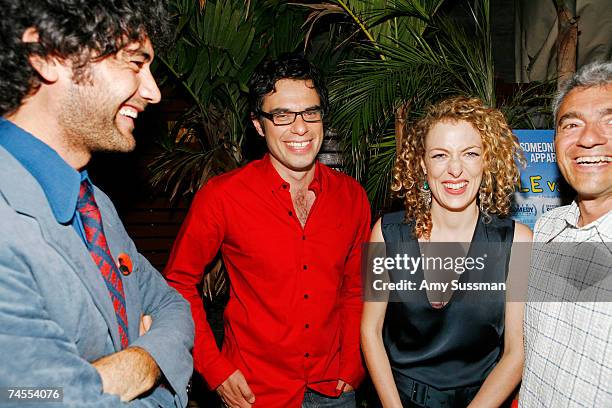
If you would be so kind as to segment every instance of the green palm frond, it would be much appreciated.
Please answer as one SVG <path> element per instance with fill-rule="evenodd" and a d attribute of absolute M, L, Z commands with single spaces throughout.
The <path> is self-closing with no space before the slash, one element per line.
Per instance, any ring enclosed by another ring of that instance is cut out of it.
<path fill-rule="evenodd" d="M 442 1 L 352 1 L 347 4 L 376 42 L 358 43 L 353 56 L 339 63 L 337 73 L 329 85 L 333 116 L 330 122 L 343 141 L 350 169 L 357 178 L 364 182 L 373 203 L 383 205 L 388 202 L 388 185 L 396 145 L 391 139 L 395 132 L 395 119 L 409 122 L 418 118 L 428 105 L 451 95 L 461 94 L 481 97 L 490 107 L 496 105 L 488 0 L 475 1 L 472 9 L 473 29 L 469 33 L 454 21 L 436 14 Z M 514 109 L 516 119 L 531 117 L 528 110 Z M 396 117 L 401 106 L 409 106 L 408 117 L 402 118 Z"/>
<path fill-rule="evenodd" d="M 461 27 L 451 20 L 443 18 L 437 19 L 435 23 L 435 43 L 433 47 L 440 53 L 442 66 L 452 78 L 458 93 L 468 93 L 479 97 L 490 106 L 496 106 L 495 96 L 492 48 L 490 41 L 490 29 L 482 26 L 482 18 L 473 13 L 476 28 L 475 32 L 468 33 Z"/>
<path fill-rule="evenodd" d="M 200 114 L 197 108 L 192 108 L 175 123 L 168 135 L 161 140 L 162 151 L 149 165 L 152 175 L 150 182 L 153 187 L 159 188 L 170 193 L 170 200 L 174 201 L 183 196 L 193 194 L 210 178 L 238 167 L 242 161 L 242 153 L 239 147 L 232 140 L 232 124 L 227 122 L 231 115 L 226 111 L 217 111 L 214 107 L 207 110 L 205 115 Z"/>
<path fill-rule="evenodd" d="M 372 158 L 369 167 L 369 172 L 365 186 L 367 194 L 375 199 L 371 204 L 375 208 L 386 208 L 391 200 L 390 188 L 391 180 L 391 174 L 395 159 L 395 151 L 396 143 L 395 134 L 391 133 L 381 137 L 379 143 L 373 144 L 370 148 L 370 154 Z"/>
<path fill-rule="evenodd" d="M 347 34 L 347 40 L 359 41 L 363 39 L 375 48 L 382 44 L 400 41 L 410 41 L 411 39 L 406 30 L 413 29 L 422 34 L 432 17 L 438 10 L 445 0 L 397 0 L 393 1 L 383 0 L 330 0 L 322 2 L 318 1 L 301 2 L 292 4 L 308 8 L 312 10 L 305 24 L 308 28 L 307 42 L 314 28 L 323 18 L 331 15 L 343 17 L 345 22 L 353 23 L 354 29 Z"/>
<path fill-rule="evenodd" d="M 303 20 L 303 12 L 288 8 L 283 2 L 263 1 L 250 1 L 247 8 L 241 0 L 208 0 L 202 6 L 191 0 L 175 0 L 170 3 L 178 21 L 175 44 L 160 57 L 162 67 L 171 81 L 180 85 L 193 100 L 194 107 L 183 114 L 162 144 L 163 150 L 151 165 L 152 185 L 171 192 L 172 199 L 194 192 L 212 176 L 239 166 L 243 160 L 242 148 L 250 121 L 248 107 L 248 82 L 257 66 L 266 55 L 290 51 L 300 47 L 303 37 L 300 31 L 295 29 Z M 275 24 L 280 13 L 284 17 L 281 23 Z"/>
<path fill-rule="evenodd" d="M 430 101 L 439 99 L 452 92 L 452 86 L 443 68 L 444 61 L 440 59 L 439 55 L 424 42 L 416 37 L 417 48 L 405 43 L 399 43 L 393 46 L 381 46 L 380 50 L 386 55 L 386 60 L 358 58 L 341 63 L 338 75 L 331 84 L 330 95 L 333 115 L 332 124 L 350 147 L 352 168 L 356 177 L 363 180 L 368 166 L 368 145 L 378 143 L 379 136 L 394 131 L 394 112 L 403 103 L 410 101 L 413 112 L 419 112 Z"/>
<path fill-rule="evenodd" d="M 554 127 L 554 122 L 551 109 L 552 100 L 556 90 L 556 81 L 554 79 L 540 83 L 532 82 L 528 84 L 521 84 L 513 93 L 510 99 L 501 103 L 500 108 L 504 114 L 511 128 L 516 129 L 528 129 L 545 128 L 549 129 Z"/>

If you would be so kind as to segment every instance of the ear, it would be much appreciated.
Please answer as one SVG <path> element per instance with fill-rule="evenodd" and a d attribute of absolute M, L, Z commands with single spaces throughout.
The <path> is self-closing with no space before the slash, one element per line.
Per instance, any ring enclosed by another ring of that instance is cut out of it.
<path fill-rule="evenodd" d="M 30 55 L 28 59 L 31 65 L 44 80 L 52 83 L 57 81 L 59 77 L 58 62 L 55 58 L 50 57 L 46 58 L 36 55 Z M 39 43 L 39 34 L 35 27 L 28 27 L 22 35 L 22 43 Z"/>
<path fill-rule="evenodd" d="M 263 127 L 263 123 L 262 125 L 261 121 L 256 115 L 252 114 L 251 119 L 254 126 L 258 133 L 261 137 L 265 137 L 265 133 Z"/>

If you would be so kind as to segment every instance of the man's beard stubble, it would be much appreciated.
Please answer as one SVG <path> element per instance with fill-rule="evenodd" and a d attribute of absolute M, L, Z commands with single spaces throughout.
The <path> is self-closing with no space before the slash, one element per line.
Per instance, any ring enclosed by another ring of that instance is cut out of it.
<path fill-rule="evenodd" d="M 116 122 L 119 108 L 123 102 L 113 102 L 111 97 L 108 93 L 95 91 L 96 87 L 89 85 L 78 85 L 74 84 L 62 103 L 63 108 L 58 115 L 59 122 L 65 134 L 67 146 L 71 149 L 79 151 L 85 150 L 89 153 L 100 152 L 129 152 L 135 149 L 135 141 L 132 134 L 128 136 L 121 133 Z"/>

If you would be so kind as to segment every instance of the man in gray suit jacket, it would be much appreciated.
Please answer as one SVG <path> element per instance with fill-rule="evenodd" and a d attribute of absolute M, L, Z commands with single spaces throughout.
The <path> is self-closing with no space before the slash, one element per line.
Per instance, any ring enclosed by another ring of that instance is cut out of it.
<path fill-rule="evenodd" d="M 132 151 L 134 120 L 148 103 L 158 103 L 161 95 L 149 68 L 154 55 L 152 44 L 168 32 L 166 12 L 161 0 L 36 0 L 0 0 L 3 17 L 0 23 L 0 215 L 0 406 L 20 406 L 54 400 L 62 406 L 86 407 L 141 406 L 186 406 L 186 388 L 192 369 L 193 323 L 188 305 L 134 247 L 108 197 L 93 185 L 85 169 L 94 151 Z"/>

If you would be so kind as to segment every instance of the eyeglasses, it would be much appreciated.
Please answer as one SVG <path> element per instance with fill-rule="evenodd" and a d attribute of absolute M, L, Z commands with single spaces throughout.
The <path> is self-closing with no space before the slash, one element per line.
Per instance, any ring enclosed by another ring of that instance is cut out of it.
<path fill-rule="evenodd" d="M 288 111 L 284 112 L 270 113 L 269 112 L 259 111 L 260 115 L 272 121 L 274 125 L 280 126 L 293 124 L 299 114 L 305 122 L 309 123 L 313 123 L 320 122 L 323 117 L 323 111 L 320 109 L 312 109 L 310 110 L 295 112 Z"/>

